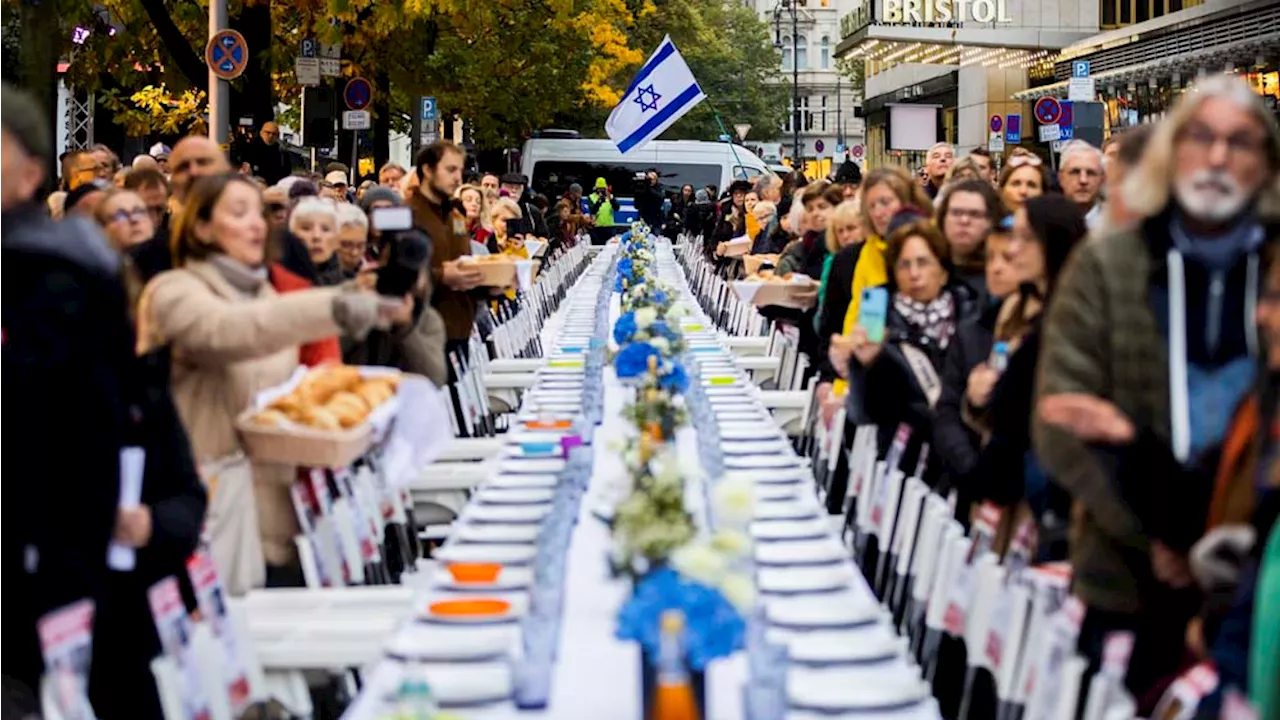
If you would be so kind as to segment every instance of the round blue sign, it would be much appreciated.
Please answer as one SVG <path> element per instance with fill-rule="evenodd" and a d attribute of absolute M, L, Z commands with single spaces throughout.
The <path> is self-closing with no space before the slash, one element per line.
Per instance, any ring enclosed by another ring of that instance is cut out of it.
<path fill-rule="evenodd" d="M 1036 101 L 1033 110 L 1035 116 L 1039 123 L 1043 125 L 1048 125 L 1057 123 L 1061 116 L 1061 106 L 1058 100 L 1052 97 L 1043 97 Z"/>
<path fill-rule="evenodd" d="M 344 99 L 347 106 L 350 110 L 357 111 L 366 109 L 371 104 L 372 96 L 372 85 L 367 79 L 360 77 L 349 80 L 344 89 Z"/>
<path fill-rule="evenodd" d="M 1003 126 L 1003 121 L 1000 115 L 996 114 L 991 116 L 989 123 L 990 131 L 994 133 L 999 133 Z"/>

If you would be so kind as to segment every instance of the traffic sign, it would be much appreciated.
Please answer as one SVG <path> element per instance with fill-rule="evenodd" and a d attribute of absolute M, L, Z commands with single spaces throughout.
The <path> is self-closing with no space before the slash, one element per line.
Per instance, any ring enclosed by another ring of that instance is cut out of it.
<path fill-rule="evenodd" d="M 1035 102 L 1033 109 L 1033 113 L 1037 120 L 1042 125 L 1049 125 L 1057 123 L 1061 115 L 1061 108 L 1057 99 L 1052 97 L 1042 97 Z"/>
<path fill-rule="evenodd" d="M 1073 139 L 1074 136 L 1073 101 L 1060 101 L 1061 113 L 1058 123 L 1061 133 L 1060 139 L 1064 141 Z"/>
<path fill-rule="evenodd" d="M 342 122 L 342 126 L 344 130 L 368 130 L 371 126 L 371 115 L 368 111 L 362 110 L 350 110 L 343 113 Z"/>
<path fill-rule="evenodd" d="M 825 147 L 824 143 L 821 139 L 815 140 L 815 152 L 820 154 L 824 151 Z"/>
<path fill-rule="evenodd" d="M 317 58 L 318 44 L 314 37 L 307 37 L 302 40 L 300 50 L 300 56 L 306 58 Z"/>
<path fill-rule="evenodd" d="M 371 104 L 372 94 L 372 87 L 370 82 L 362 77 L 356 77 L 347 82 L 344 91 L 344 101 L 349 109 L 355 111 L 364 110 Z"/>
<path fill-rule="evenodd" d="M 295 72 L 298 84 L 304 86 L 319 86 L 321 79 L 319 60 L 314 57 L 298 57 L 295 61 Z"/>
<path fill-rule="evenodd" d="M 864 151 L 862 145 L 854 145 L 852 148 L 852 153 L 855 158 L 862 158 Z"/>
<path fill-rule="evenodd" d="M 1068 82 L 1068 99 L 1075 101 L 1090 102 L 1094 101 L 1096 94 L 1096 82 L 1094 78 L 1090 77 L 1071 77 Z"/>
<path fill-rule="evenodd" d="M 438 111 L 436 98 L 432 96 L 421 97 L 420 114 L 421 120 L 426 121 L 436 121 L 438 118 Z"/>
<path fill-rule="evenodd" d="M 836 147 L 836 155 L 844 154 L 846 150 L 846 146 L 842 144 L 838 143 Z"/>
<path fill-rule="evenodd" d="M 987 148 L 988 152 L 995 153 L 1002 153 L 1005 149 L 1005 139 L 999 131 L 995 131 L 990 134 Z"/>
<path fill-rule="evenodd" d="M 330 44 L 320 43 L 318 48 L 319 52 L 319 61 L 320 71 L 323 76 L 330 77 L 337 77 L 341 75 L 341 66 L 342 44 L 338 43 Z"/>
<path fill-rule="evenodd" d="M 1077 60 L 1072 62 L 1072 78 L 1086 78 L 1090 76 L 1090 61 L 1084 60 Z"/>
<path fill-rule="evenodd" d="M 1039 126 L 1039 138 L 1041 142 L 1051 142 L 1060 140 L 1060 127 L 1056 124 L 1043 124 Z"/>
<path fill-rule="evenodd" d="M 989 123 L 990 131 L 993 133 L 1000 133 L 1003 126 L 1003 120 L 999 113 L 991 116 Z"/>
<path fill-rule="evenodd" d="M 1006 116 L 1005 128 L 1005 139 L 1008 144 L 1017 144 L 1021 143 L 1021 116 L 1018 114 L 1011 114 Z"/>
<path fill-rule="evenodd" d="M 739 140 L 744 140 L 751 129 L 752 125 L 748 123 L 744 123 L 740 124 L 735 124 L 734 127 Z"/>
<path fill-rule="evenodd" d="M 249 54 L 247 44 L 244 38 L 238 31 L 228 29 L 217 32 L 212 36 L 207 44 L 205 54 L 206 63 L 212 72 L 218 77 L 225 80 L 229 80 L 239 77 L 245 69 Z"/>

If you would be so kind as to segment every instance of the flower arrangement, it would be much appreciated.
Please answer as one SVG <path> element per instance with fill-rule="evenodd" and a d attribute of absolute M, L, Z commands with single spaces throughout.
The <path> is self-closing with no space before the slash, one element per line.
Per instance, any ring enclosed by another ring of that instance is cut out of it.
<path fill-rule="evenodd" d="M 620 610 L 616 635 L 619 639 L 638 641 L 652 658 L 657 656 L 660 637 L 658 621 L 664 611 L 678 609 L 684 614 L 686 624 L 683 640 L 690 668 L 703 672 L 711 661 L 728 655 L 745 645 L 745 623 L 735 607 L 717 590 L 695 581 L 691 581 L 672 569 L 664 568 L 655 571 L 638 581 L 633 596 Z"/>
<path fill-rule="evenodd" d="M 684 482 L 673 451 L 666 446 L 657 451 L 649 435 L 641 435 L 638 444 L 638 462 L 628 468 L 634 483 L 633 493 L 617 506 L 613 520 L 614 550 L 612 562 L 614 571 L 639 576 L 666 563 L 672 552 L 688 543 L 697 533 L 692 518 L 684 506 Z"/>

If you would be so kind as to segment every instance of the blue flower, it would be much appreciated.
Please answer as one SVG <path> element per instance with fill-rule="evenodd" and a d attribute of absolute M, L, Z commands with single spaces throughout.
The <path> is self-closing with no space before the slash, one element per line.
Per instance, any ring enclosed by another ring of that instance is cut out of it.
<path fill-rule="evenodd" d="M 658 350 L 648 343 L 631 343 L 622 349 L 615 358 L 614 362 L 616 374 L 620 378 L 634 378 L 647 371 L 649 358 L 654 357 L 661 358 Z"/>
<path fill-rule="evenodd" d="M 686 629 L 683 640 L 690 666 L 696 671 L 703 671 L 712 660 L 727 656 L 744 646 L 745 624 L 731 604 L 717 590 L 683 579 L 671 568 L 660 568 L 638 579 L 632 598 L 619 610 L 616 638 L 623 640 L 639 641 L 652 656 L 657 656 L 660 637 L 660 616 L 668 609 L 678 609 L 685 615 Z"/>
<path fill-rule="evenodd" d="M 633 266 L 634 264 L 632 259 L 628 257 L 618 260 L 617 267 L 617 271 L 620 276 L 631 278 L 634 270 Z"/>
<path fill-rule="evenodd" d="M 653 337 L 663 337 L 670 341 L 676 341 L 680 336 L 663 320 L 657 320 L 650 326 L 649 331 Z"/>
<path fill-rule="evenodd" d="M 630 241 L 633 235 L 632 231 L 625 231 L 620 237 L 620 242 L 626 243 L 626 242 Z"/>
<path fill-rule="evenodd" d="M 635 333 L 637 329 L 634 312 L 627 312 L 619 317 L 613 328 L 613 337 L 615 342 L 620 345 L 626 343 Z"/>
<path fill-rule="evenodd" d="M 688 377 L 680 363 L 676 362 L 672 363 L 668 371 L 659 377 L 659 386 L 669 392 L 681 394 L 687 391 L 688 383 Z"/>
<path fill-rule="evenodd" d="M 669 298 L 666 292 L 661 290 L 659 290 L 652 294 L 652 300 L 655 305 L 663 306 L 665 307 L 669 302 Z"/>

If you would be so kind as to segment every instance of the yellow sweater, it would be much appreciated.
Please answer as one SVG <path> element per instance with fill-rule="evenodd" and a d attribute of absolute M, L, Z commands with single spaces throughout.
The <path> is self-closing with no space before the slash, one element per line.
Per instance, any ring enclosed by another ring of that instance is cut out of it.
<path fill-rule="evenodd" d="M 856 324 L 859 314 L 861 295 L 864 290 L 885 284 L 888 280 L 888 270 L 886 262 L 887 243 L 877 236 L 872 236 L 867 239 L 859 255 L 853 278 L 849 305 L 844 318 L 842 333 L 848 336 Z M 833 384 L 833 392 L 843 394 L 847 389 L 847 382 L 838 378 Z"/>
<path fill-rule="evenodd" d="M 760 223 L 759 222 L 753 213 L 747 213 L 745 219 L 746 236 L 754 241 L 761 229 Z"/>

